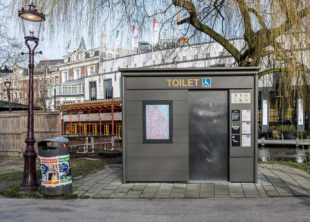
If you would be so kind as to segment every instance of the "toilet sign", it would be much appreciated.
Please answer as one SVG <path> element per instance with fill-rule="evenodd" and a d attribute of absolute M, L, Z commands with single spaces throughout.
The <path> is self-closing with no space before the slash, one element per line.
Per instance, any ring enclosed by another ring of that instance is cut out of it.
<path fill-rule="evenodd" d="M 202 78 L 202 87 L 211 87 L 211 78 Z"/>

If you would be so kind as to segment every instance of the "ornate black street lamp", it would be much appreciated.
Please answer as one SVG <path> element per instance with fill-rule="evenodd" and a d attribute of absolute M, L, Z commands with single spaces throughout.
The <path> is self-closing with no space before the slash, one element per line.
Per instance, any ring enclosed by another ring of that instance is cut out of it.
<path fill-rule="evenodd" d="M 8 101 L 9 105 L 9 112 L 13 111 L 12 110 L 11 101 L 11 92 L 9 91 L 13 90 L 11 87 L 11 81 L 7 80 L 4 82 L 5 89 L 6 87 Z"/>
<path fill-rule="evenodd" d="M 40 32 L 41 24 L 45 19 L 45 15 L 37 11 L 36 6 L 31 2 L 27 9 L 22 8 L 18 13 L 18 15 L 22 20 L 23 29 L 25 37 L 25 43 L 29 51 L 29 52 L 25 54 L 29 54 L 28 76 L 29 76 L 28 102 L 28 115 L 27 132 L 27 136 L 25 141 L 26 147 L 24 154 L 24 172 L 22 184 L 22 189 L 25 191 L 33 191 L 37 189 L 38 185 L 36 175 L 36 160 L 37 154 L 34 148 L 35 141 L 34 136 L 34 113 L 33 109 L 34 97 L 33 81 L 34 63 L 34 55 L 39 42 L 39 36 Z"/>

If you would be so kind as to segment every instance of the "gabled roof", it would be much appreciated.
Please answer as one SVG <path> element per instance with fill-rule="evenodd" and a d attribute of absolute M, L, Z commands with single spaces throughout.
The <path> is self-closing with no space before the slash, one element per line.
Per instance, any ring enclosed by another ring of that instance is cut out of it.
<path fill-rule="evenodd" d="M 54 59 L 52 60 L 41 60 L 36 66 L 36 68 L 38 68 L 53 66 L 63 63 L 65 61 L 62 59 Z"/>
<path fill-rule="evenodd" d="M 82 37 L 80 42 L 79 49 L 81 51 L 86 51 L 86 46 L 84 38 Z"/>

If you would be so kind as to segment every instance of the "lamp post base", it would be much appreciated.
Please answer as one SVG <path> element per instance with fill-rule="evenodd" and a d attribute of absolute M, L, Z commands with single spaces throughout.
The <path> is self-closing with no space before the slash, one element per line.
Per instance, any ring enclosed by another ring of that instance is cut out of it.
<path fill-rule="evenodd" d="M 21 190 L 24 191 L 35 191 L 39 188 L 38 187 L 36 172 L 36 159 L 37 155 L 35 151 L 25 151 L 23 155 L 24 157 L 24 173 L 23 180 L 21 186 Z"/>

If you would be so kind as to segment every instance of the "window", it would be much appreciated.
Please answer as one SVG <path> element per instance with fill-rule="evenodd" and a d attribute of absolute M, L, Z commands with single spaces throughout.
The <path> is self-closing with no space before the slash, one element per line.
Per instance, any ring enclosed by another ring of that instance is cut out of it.
<path fill-rule="evenodd" d="M 89 94 L 90 100 L 95 100 L 97 99 L 96 86 L 96 82 L 94 81 L 90 82 L 89 83 Z"/>
<path fill-rule="evenodd" d="M 143 143 L 172 143 L 172 128 L 173 130 L 172 123 L 173 125 L 172 116 L 172 101 L 168 101 L 164 100 L 165 101 L 143 101 Z"/>
<path fill-rule="evenodd" d="M 186 61 L 186 56 L 183 56 L 182 59 L 182 61 Z"/>
<path fill-rule="evenodd" d="M 81 60 L 85 59 L 85 53 L 83 52 L 79 54 L 79 60 Z"/>
<path fill-rule="evenodd" d="M 66 71 L 64 72 L 62 72 L 62 81 L 63 83 L 67 81 L 68 81 L 68 72 Z"/>
<path fill-rule="evenodd" d="M 107 99 L 112 99 L 113 97 L 113 90 L 112 83 L 112 79 L 107 79 L 105 80 L 104 81 L 104 98 Z"/>
<path fill-rule="evenodd" d="M 88 66 L 87 68 L 88 76 L 96 74 L 95 73 L 95 66 Z"/>
<path fill-rule="evenodd" d="M 80 68 L 76 69 L 74 69 L 74 79 L 80 79 L 81 77 Z"/>

